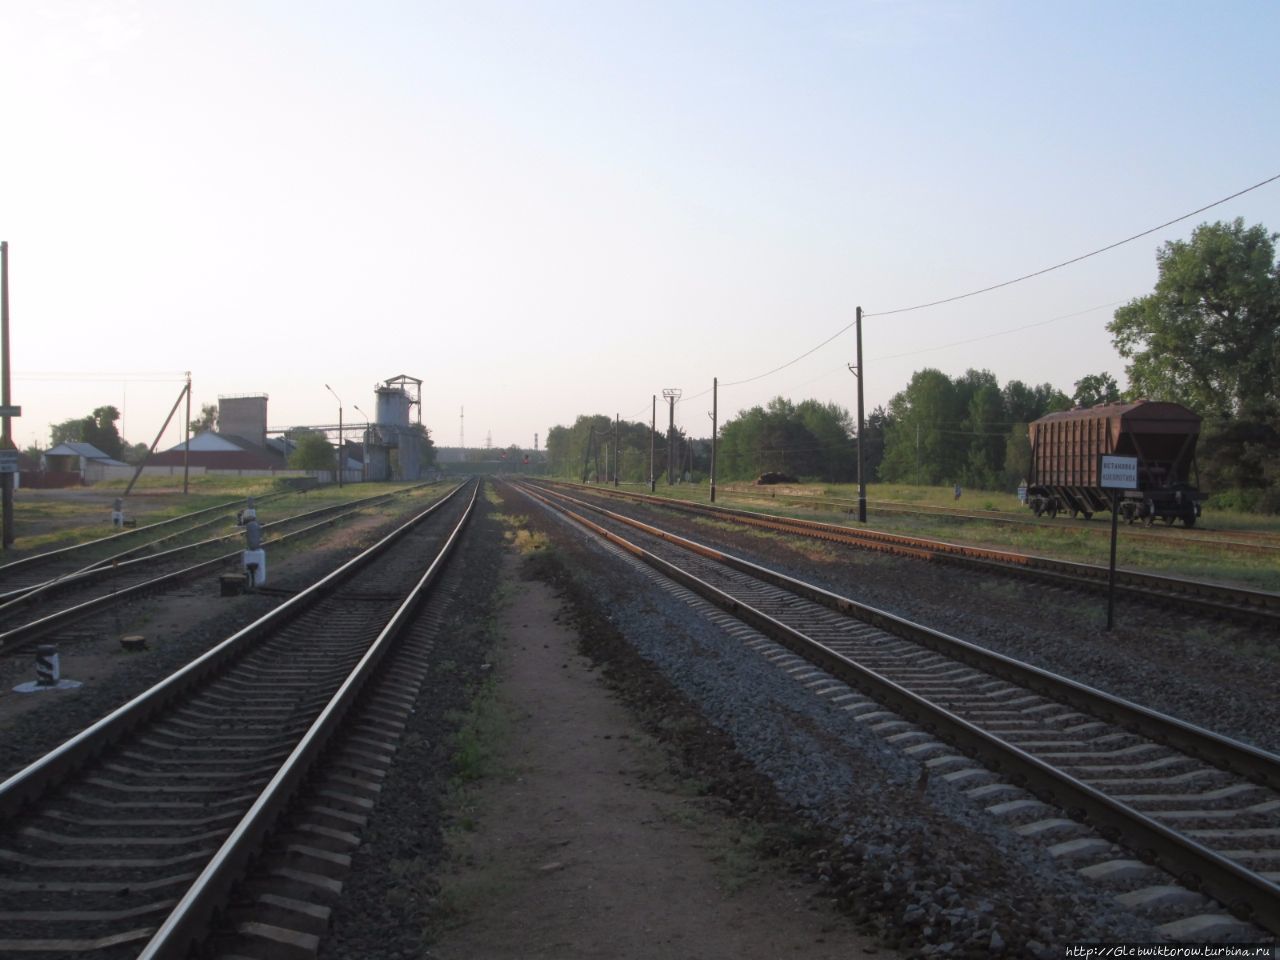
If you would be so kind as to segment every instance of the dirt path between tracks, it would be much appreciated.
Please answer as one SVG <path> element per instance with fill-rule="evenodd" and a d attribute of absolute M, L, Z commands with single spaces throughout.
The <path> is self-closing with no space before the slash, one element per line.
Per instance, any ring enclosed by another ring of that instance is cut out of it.
<path fill-rule="evenodd" d="M 546 582 L 521 579 L 513 554 L 503 562 L 509 600 L 500 618 L 500 649 L 490 710 L 503 730 L 491 770 L 468 794 L 473 807 L 461 818 L 471 829 L 453 833 L 450 864 L 442 885 L 454 920 L 429 951 L 441 960 L 539 960 L 691 958 L 748 960 L 802 955 L 813 960 L 898 955 L 877 945 L 819 900 L 816 886 L 758 867 L 737 821 L 721 816 L 689 785 L 673 777 L 663 750 L 609 691 L 599 671 L 577 651 L 579 640 L 561 600 Z"/>

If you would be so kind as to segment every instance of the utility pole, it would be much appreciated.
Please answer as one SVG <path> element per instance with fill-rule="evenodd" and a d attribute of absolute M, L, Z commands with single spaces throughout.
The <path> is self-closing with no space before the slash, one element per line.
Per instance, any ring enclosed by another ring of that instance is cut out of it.
<path fill-rule="evenodd" d="M 674 484 L 678 464 L 676 459 L 674 419 L 674 404 L 681 395 L 683 390 L 677 388 L 663 388 L 662 393 L 669 403 L 669 426 L 667 438 L 668 482 L 669 486 Z"/>
<path fill-rule="evenodd" d="M 915 482 L 917 486 L 920 484 L 920 426 L 917 420 L 915 433 L 916 433 L 915 455 L 916 463 L 916 475 Z"/>
<path fill-rule="evenodd" d="M 710 502 L 714 503 L 716 499 L 716 463 L 718 420 L 718 378 L 713 378 L 713 409 L 711 413 L 713 427 L 711 451 L 710 478 Z"/>
<path fill-rule="evenodd" d="M 337 455 L 337 484 L 340 490 L 343 485 L 343 470 L 345 458 L 345 452 L 343 448 L 343 407 L 341 399 L 331 387 L 326 382 L 325 387 L 334 397 L 339 402 L 338 444 Z"/>
<path fill-rule="evenodd" d="M 614 444 L 614 469 L 613 476 L 615 489 L 619 486 L 619 479 L 621 456 L 621 450 L 619 429 L 620 425 L 620 414 L 615 413 Z"/>
<path fill-rule="evenodd" d="M 0 241 L 0 401 L 3 405 L 2 430 L 0 434 L 0 449 L 7 451 L 13 450 L 11 422 L 11 393 L 9 331 L 8 259 L 8 241 Z M 0 489 L 2 493 L 3 549 L 10 549 L 14 542 L 13 522 L 14 518 L 13 489 L 13 472 L 0 473 Z"/>
<path fill-rule="evenodd" d="M 655 492 L 656 488 L 655 471 L 655 459 L 656 417 L 656 393 L 652 398 L 651 421 L 651 437 L 649 467 L 649 484 L 651 493 Z"/>
<path fill-rule="evenodd" d="M 190 418 L 191 400 L 191 372 L 187 371 L 187 378 L 185 412 L 185 437 L 183 461 L 184 471 L 184 477 L 183 492 L 185 496 L 189 493 L 189 447 L 191 440 Z"/>
<path fill-rule="evenodd" d="M 864 453 L 863 438 L 865 429 L 864 410 L 864 388 L 862 342 L 862 309 L 859 305 L 856 309 L 856 317 L 857 409 L 857 470 L 859 493 L 858 504 L 858 520 L 865 523 L 867 518 L 866 503 L 866 488 L 864 472 Z"/>

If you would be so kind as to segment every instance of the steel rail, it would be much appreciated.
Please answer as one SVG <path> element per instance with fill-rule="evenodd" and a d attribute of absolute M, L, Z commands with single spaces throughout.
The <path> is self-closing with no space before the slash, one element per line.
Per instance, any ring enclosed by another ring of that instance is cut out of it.
<path fill-rule="evenodd" d="M 1194 529 L 1173 528 L 1166 534 L 1157 534 L 1148 529 L 1130 530 L 1127 535 L 1154 543 L 1186 542 L 1219 549 L 1261 553 L 1273 553 L 1280 550 L 1280 535 L 1259 531 L 1237 531 L 1198 527 Z M 877 500 L 868 502 L 883 512 L 947 518 L 1044 529 L 1046 525 L 1038 519 L 1030 519 L 1024 516 L 1010 516 L 1005 512 L 991 514 L 975 513 L 939 505 Z M 721 490 L 727 495 L 740 498 L 779 501 L 841 510 L 847 513 L 859 503 L 856 499 L 836 496 L 830 497 L 805 494 L 767 494 L 762 491 L 746 490 L 736 486 L 722 486 Z M 1063 529 L 1108 536 L 1110 531 L 1102 526 L 1087 522 Z M 1217 533 L 1232 537 L 1258 538 L 1255 542 L 1215 538 L 1202 534 Z"/>
<path fill-rule="evenodd" d="M 0 593 L 0 613 L 12 606 L 97 570 L 120 563 L 145 553 L 150 553 L 161 545 L 186 536 L 198 530 L 225 522 L 228 516 L 220 516 L 193 525 L 182 530 L 110 555 L 83 566 L 39 582 Z"/>
<path fill-rule="evenodd" d="M 0 633 L 0 658 L 27 646 L 50 631 L 77 621 L 99 610 L 124 600 L 142 596 L 172 584 L 182 582 L 231 563 L 241 557 L 243 551 L 237 550 L 120 589 L 71 606 Z M 338 523 L 355 515 L 368 506 L 387 501 L 414 487 L 359 501 L 362 505 L 264 542 L 264 546 L 277 544 Z M 326 514 L 351 505 L 347 503 L 268 523 L 264 529 L 295 523 L 303 519 Z M 165 552 L 176 553 L 233 538 L 236 534 Z M 165 553 L 142 559 L 149 563 L 160 559 Z M 102 575 L 115 575 L 115 570 L 102 571 Z"/>
<path fill-rule="evenodd" d="M 646 523 L 558 493 L 565 500 L 788 591 L 833 610 L 911 640 L 968 665 L 1061 701 L 1272 789 L 1280 790 L 1280 756 L 1220 735 L 1048 671 L 989 650 L 949 634 L 922 625 L 870 605 L 859 602 Z"/>
<path fill-rule="evenodd" d="M 139 527 L 129 529 L 104 537 L 67 546 L 17 559 L 0 566 L 0 578 L 16 569 L 37 564 L 81 550 L 98 546 L 124 538 L 134 536 L 212 512 L 226 510 L 244 502 L 248 498 L 241 498 L 217 505 L 177 516 Z M 258 503 L 286 495 L 282 492 L 268 494 L 255 498 Z"/>
<path fill-rule="evenodd" d="M 280 627 L 335 591 L 338 586 L 376 559 L 391 545 L 409 533 L 455 496 L 462 487 L 461 483 L 443 497 L 362 552 L 153 686 L 114 710 L 45 755 L 0 783 L 0 816 L 11 818 L 53 786 L 61 782 L 84 763 L 167 707 L 249 649 L 261 638 Z"/>
<path fill-rule="evenodd" d="M 234 886 L 242 876 L 318 760 L 402 630 L 411 622 L 426 594 L 438 576 L 472 514 L 480 487 L 475 483 L 465 512 L 432 562 L 367 651 L 318 716 L 292 752 L 139 955 L 139 960 L 186 957 L 205 936 L 210 925 L 226 902 Z"/>
<path fill-rule="evenodd" d="M 1008 773 L 1014 781 L 1054 805 L 1084 814 L 1108 839 L 1120 839 L 1150 857 L 1158 865 L 1274 933 L 1280 933 L 1280 886 L 1274 883 L 955 715 L 682 569 L 523 484 L 519 487 L 528 495 L 563 514 L 844 681 L 989 764 Z M 1270 785 L 1280 780 L 1280 758 L 1041 670 L 993 654 L 942 633 L 805 584 L 825 605 L 895 633 L 909 626 L 912 640 L 931 635 L 934 650 L 940 644 L 978 660 L 988 654 L 1002 671 L 1015 664 L 1038 684 L 1052 683 L 1056 695 L 1098 702 L 1114 715 L 1119 726 L 1129 717 L 1145 725 L 1168 725 L 1171 742 L 1199 742 L 1211 748 L 1203 759 L 1214 764 L 1214 750 L 1220 750 Z M 734 557 L 728 566 L 788 588 L 800 582 Z M 731 555 L 660 530 L 652 534 L 708 558 L 726 562 Z M 581 505 L 648 533 L 657 529 L 579 501 Z"/>
<path fill-rule="evenodd" d="M 940 560 L 1037 579 L 1051 579 L 1094 591 L 1105 589 L 1108 571 L 1104 566 L 889 533 L 732 508 L 693 503 L 631 492 L 598 489 L 575 484 L 542 482 L 546 485 L 586 490 L 605 496 L 625 498 L 684 512 L 736 519 L 746 524 L 782 532 L 795 533 L 844 544 L 899 553 L 921 559 Z M 1164 602 L 1171 600 L 1212 613 L 1250 616 L 1270 625 L 1280 622 L 1280 594 L 1120 568 L 1116 580 L 1131 596 Z"/>
<path fill-rule="evenodd" d="M 202 547 L 232 539 L 242 534 L 244 529 L 158 552 L 149 552 L 160 544 L 218 522 L 221 517 L 195 525 L 177 533 L 100 560 L 72 572 L 37 584 L 0 594 L 0 616 L 9 609 L 68 585 L 77 585 L 107 575 L 113 575 L 120 569 L 139 563 L 149 563 L 186 551 L 193 551 Z M 364 498 L 332 504 L 263 525 L 264 530 L 285 523 L 315 517 L 356 506 L 366 506 L 387 500 L 401 493 L 419 489 L 430 484 L 419 484 Z M 124 559 L 139 552 L 148 555 L 130 560 Z"/>

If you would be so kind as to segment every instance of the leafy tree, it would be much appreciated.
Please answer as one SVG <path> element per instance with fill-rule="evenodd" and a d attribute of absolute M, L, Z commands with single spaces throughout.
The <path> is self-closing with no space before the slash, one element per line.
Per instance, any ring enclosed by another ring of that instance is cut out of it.
<path fill-rule="evenodd" d="M 1026 480 L 1030 472 L 1031 450 L 1027 422 L 1015 422 L 1011 427 L 1005 445 L 1003 478 L 1007 486 L 1015 486 Z"/>
<path fill-rule="evenodd" d="M 126 444 L 122 452 L 122 459 L 129 464 L 135 466 L 143 462 L 147 457 L 149 453 L 149 447 L 147 443 Z"/>
<path fill-rule="evenodd" d="M 420 437 L 419 456 L 419 465 L 423 468 L 431 467 L 436 463 L 437 455 L 437 450 L 431 437 L 430 430 L 420 423 L 415 423 L 410 425 L 408 429 Z"/>
<path fill-rule="evenodd" d="M 852 436 L 852 422 L 848 411 L 834 404 L 806 400 L 797 405 L 782 397 L 776 397 L 765 407 L 756 406 L 740 413 L 723 425 L 719 442 L 717 472 L 721 479 L 750 479 L 766 472 L 779 472 L 801 477 L 820 479 L 830 482 L 850 481 L 856 478 L 856 450 Z"/>
<path fill-rule="evenodd" d="M 1118 401 L 1121 397 L 1118 384 L 1112 374 L 1105 372 L 1086 375 L 1074 383 L 1073 400 L 1076 406 L 1087 407 Z"/>
<path fill-rule="evenodd" d="M 1118 352 L 1132 362 L 1126 367 L 1134 394 L 1183 403 L 1205 416 L 1199 459 L 1206 488 L 1224 495 L 1232 490 L 1234 505 L 1280 512 L 1280 267 L 1276 262 L 1275 243 L 1280 234 L 1268 233 L 1261 224 L 1247 227 L 1241 217 L 1229 223 L 1201 224 L 1189 240 L 1165 243 L 1157 253 L 1159 274 L 1154 292 L 1117 310 L 1109 329 Z"/>
<path fill-rule="evenodd" d="M 1006 418 L 1002 395 L 994 377 L 978 387 L 969 400 L 966 422 L 969 435 L 967 460 L 964 474 L 966 483 L 976 487 L 989 488 L 997 486 L 1004 467 L 1006 437 L 1005 428 Z"/>
<path fill-rule="evenodd" d="M 857 454 L 853 438 L 855 433 L 853 421 L 847 410 L 833 403 L 823 404 L 810 398 L 797 406 L 796 415 L 814 442 L 813 453 L 807 473 L 832 483 L 857 479 Z"/>
<path fill-rule="evenodd" d="M 992 372 L 971 370 L 955 381 L 939 370 L 918 370 L 907 387 L 891 400 L 884 426 L 885 450 L 879 473 L 881 480 L 913 483 L 918 475 L 920 482 L 929 484 L 959 482 L 974 486 L 1014 485 L 1025 476 L 1029 462 L 1026 424 L 1051 411 L 1070 408 L 1071 400 L 1049 383 L 1031 387 L 1019 381 L 1010 381 L 1002 389 Z"/>
<path fill-rule="evenodd" d="M 889 424 L 889 415 L 883 406 L 877 406 L 864 420 L 863 446 L 862 450 L 864 481 L 869 482 L 880 478 L 880 467 L 884 456 L 886 428 Z"/>
<path fill-rule="evenodd" d="M 612 474 L 616 460 L 614 435 L 615 419 L 604 415 L 580 415 L 571 428 L 561 425 L 554 426 L 547 432 L 545 450 L 548 472 L 553 475 L 581 480 L 604 479 Z M 618 424 L 619 438 L 617 442 L 622 454 L 620 480 L 632 483 L 647 482 L 649 474 L 650 427 L 648 423 L 622 421 Z M 655 474 L 659 479 L 666 475 L 667 439 L 664 431 L 660 431 L 655 443 Z M 677 430 L 676 453 L 682 464 L 686 462 L 684 432 Z M 606 473 L 605 450 L 607 445 L 610 471 Z"/>
<path fill-rule="evenodd" d="M 123 443 L 115 423 L 121 418 L 117 408 L 109 405 L 95 408 L 91 415 L 81 418 L 73 418 L 51 426 L 51 439 L 53 446 L 65 442 L 87 442 L 111 458 L 120 459 L 123 452 Z"/>
<path fill-rule="evenodd" d="M 932 368 L 916 371 L 907 387 L 892 398 L 889 405 L 891 425 L 886 432 L 886 448 L 881 470 L 882 477 L 890 481 L 932 484 L 957 480 L 962 476 L 965 457 L 965 445 L 955 437 L 966 417 L 965 405 L 955 383 L 944 373 Z"/>
<path fill-rule="evenodd" d="M 202 404 L 200 411 L 200 415 L 191 421 L 190 428 L 192 436 L 204 432 L 217 431 L 218 406 L 214 404 Z"/>
<path fill-rule="evenodd" d="M 322 433 L 310 431 L 294 431 L 289 438 L 294 441 L 295 445 L 288 461 L 290 468 L 305 470 L 335 470 L 337 463 L 335 448 Z"/>
<path fill-rule="evenodd" d="M 1275 255 L 1276 234 L 1270 234 L 1260 225 L 1245 227 L 1242 217 L 1228 223 L 1201 224 L 1187 241 L 1170 241 L 1156 253 L 1159 273 L 1154 292 L 1119 308 L 1108 326 L 1119 354 L 1131 362 L 1126 368 L 1133 391 L 1140 396 L 1180 402 L 1209 415 L 1226 416 L 1249 410 L 1270 409 L 1280 402 L 1280 280 Z"/>

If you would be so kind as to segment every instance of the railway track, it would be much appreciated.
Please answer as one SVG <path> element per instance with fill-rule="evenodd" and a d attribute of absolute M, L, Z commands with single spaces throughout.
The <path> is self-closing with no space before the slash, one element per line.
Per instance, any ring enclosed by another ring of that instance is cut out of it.
<path fill-rule="evenodd" d="M 1256 935 L 1246 922 L 1280 933 L 1280 761 L 1279 757 L 728 555 L 559 492 L 522 483 L 520 489 L 716 607 L 750 647 L 775 661 L 835 709 L 850 711 L 893 745 L 922 762 L 923 776 L 942 776 L 1020 834 L 1046 844 L 1050 855 L 1074 866 L 1087 878 L 1124 884 L 1123 904 L 1159 916 L 1161 934 L 1177 940 Z M 1116 857 L 1113 841 L 1133 852 Z"/>
<path fill-rule="evenodd" d="M 119 562 L 85 568 L 72 575 L 0 594 L 0 656 L 25 648 L 47 635 L 115 604 L 164 589 L 219 569 L 239 564 L 242 547 L 225 552 L 227 546 L 243 538 L 242 528 L 233 532 Z M 341 522 L 364 511 L 428 485 L 419 485 L 356 500 L 333 504 L 262 525 L 263 532 L 272 535 L 263 546 L 281 543 Z M 47 608 L 54 594 L 62 597 L 59 609 Z M 39 613 L 34 619 L 28 619 L 32 611 Z"/>
<path fill-rule="evenodd" d="M 1143 542 L 1167 544 L 1172 540 L 1179 541 L 1229 552 L 1246 552 L 1269 556 L 1280 556 L 1280 534 L 1257 531 L 1219 530 L 1215 531 L 1201 527 L 1190 529 L 1178 526 L 1169 526 L 1164 530 L 1128 529 L 1126 538 Z M 1056 523 L 1064 529 L 1092 534 L 1102 537 L 1109 536 L 1109 523 L 1084 520 L 1040 520 L 994 512 L 979 513 L 945 506 L 869 500 L 867 505 L 878 513 L 918 515 L 1011 526 L 1043 529 L 1046 524 Z M 723 486 L 722 493 L 739 499 L 758 500 L 801 506 L 812 509 L 852 513 L 857 511 L 858 501 L 853 498 L 782 493 L 778 494 L 732 486 Z"/>
<path fill-rule="evenodd" d="M 757 528 L 924 560 L 960 565 L 986 572 L 994 572 L 1095 593 L 1107 590 L 1108 568 L 1101 566 L 865 529 L 669 499 L 631 492 L 543 482 L 546 487 L 558 486 L 747 525 Z M 1280 627 L 1280 594 L 1196 580 L 1118 569 L 1116 576 L 1117 589 L 1129 597 L 1165 607 L 1175 606 L 1201 613 L 1256 622 L 1272 627 Z"/>
<path fill-rule="evenodd" d="M 372 804 L 352 782 L 373 779 L 370 736 L 387 739 L 396 727 L 387 712 L 405 708 L 403 682 L 378 678 L 404 633 L 418 620 L 426 595 L 473 510 L 478 484 L 458 488 L 373 546 L 0 785 L 0 955 L 115 957 L 186 957 L 228 913 L 232 891 L 263 853 L 278 824 L 289 821 L 294 799 L 310 784 L 312 809 L 303 812 L 305 840 L 288 844 L 284 880 L 318 889 L 350 844 L 352 826 Z M 241 924 L 238 934 L 256 939 L 259 956 L 297 946 L 305 934 L 259 920 Z M 263 905 L 314 920 L 307 903 L 276 895 Z M 333 787 L 316 801 L 315 787 L 327 778 Z M 360 701 L 371 690 L 397 699 Z"/>
<path fill-rule="evenodd" d="M 30 555 L 0 565 L 0 585 L 8 594 L 23 587 L 31 587 L 85 569 L 121 561 L 198 530 L 226 522 L 231 511 L 246 504 L 246 498 L 226 502 L 147 525 L 129 528 L 104 537 Z M 280 492 L 254 498 L 256 503 L 269 502 L 286 495 Z"/>

